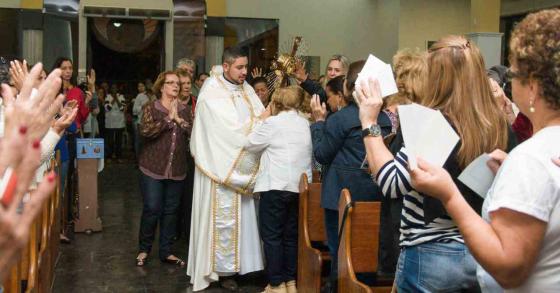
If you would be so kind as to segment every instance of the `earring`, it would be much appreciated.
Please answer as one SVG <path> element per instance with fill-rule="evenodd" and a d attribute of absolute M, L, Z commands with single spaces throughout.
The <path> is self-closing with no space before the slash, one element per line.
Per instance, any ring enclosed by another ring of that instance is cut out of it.
<path fill-rule="evenodd" d="M 531 113 L 535 113 L 534 102 L 534 101 L 535 100 L 531 99 L 530 100 L 529 106 L 530 104 L 529 111 Z"/>

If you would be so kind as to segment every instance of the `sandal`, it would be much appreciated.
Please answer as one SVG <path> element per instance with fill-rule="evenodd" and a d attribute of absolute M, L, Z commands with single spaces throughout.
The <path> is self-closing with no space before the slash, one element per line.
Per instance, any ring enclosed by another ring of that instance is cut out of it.
<path fill-rule="evenodd" d="M 144 252 L 140 252 L 137 257 L 136 260 L 136 266 L 140 267 L 144 266 L 147 262 L 148 254 Z M 143 257 L 141 257 L 142 254 L 146 255 Z"/>
<path fill-rule="evenodd" d="M 177 266 L 184 267 L 186 264 L 186 262 L 179 258 L 173 255 L 170 255 L 165 259 L 161 261 L 168 264 L 172 264 Z"/>

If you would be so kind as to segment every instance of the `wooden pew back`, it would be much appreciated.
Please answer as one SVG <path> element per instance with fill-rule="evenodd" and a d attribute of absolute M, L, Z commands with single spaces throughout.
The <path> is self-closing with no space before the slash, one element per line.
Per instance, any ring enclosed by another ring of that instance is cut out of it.
<path fill-rule="evenodd" d="M 321 183 L 309 183 L 308 178 L 306 174 L 302 174 L 299 188 L 300 192 L 299 199 L 298 232 L 298 277 L 297 284 L 299 292 L 319 293 L 320 289 L 322 269 L 324 261 L 330 259 L 326 251 L 317 249 L 314 244 L 326 241 L 326 233 L 324 223 L 324 210 L 320 207 L 321 189 Z"/>
<path fill-rule="evenodd" d="M 378 285 L 371 287 L 359 281 L 356 274 L 365 273 L 371 273 L 372 276 L 377 271 L 378 263 L 380 217 L 381 202 L 352 202 L 350 192 L 345 188 L 341 193 L 339 204 L 339 226 L 343 227 L 338 254 L 339 286 L 339 292 L 351 293 L 358 292 L 366 293 L 373 292 L 391 292 L 391 286 L 386 284 Z M 345 221 L 343 221 L 345 209 L 347 209 L 347 213 Z"/>

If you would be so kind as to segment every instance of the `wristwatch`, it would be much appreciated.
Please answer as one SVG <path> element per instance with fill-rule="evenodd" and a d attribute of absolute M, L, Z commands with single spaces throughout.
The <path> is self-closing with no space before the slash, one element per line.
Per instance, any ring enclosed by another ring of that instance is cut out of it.
<path fill-rule="evenodd" d="M 376 124 L 373 124 L 368 127 L 362 130 L 362 138 L 364 138 L 368 136 L 377 137 L 382 135 L 380 126 Z"/>

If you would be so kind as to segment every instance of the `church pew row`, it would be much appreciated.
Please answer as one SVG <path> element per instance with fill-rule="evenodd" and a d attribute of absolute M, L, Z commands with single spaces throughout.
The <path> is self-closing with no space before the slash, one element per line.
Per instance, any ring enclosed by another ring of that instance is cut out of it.
<path fill-rule="evenodd" d="M 61 203 L 59 199 L 59 186 L 57 186 L 51 195 L 43 204 L 41 211 L 31 225 L 28 245 L 23 249 L 20 260 L 10 269 L 10 274 L 3 283 L 5 293 L 34 292 L 45 293 L 52 292 L 52 287 L 54 279 L 54 268 L 58 259 L 59 247 L 59 237 L 61 217 Z M 49 171 L 60 167 L 58 154 L 56 159 L 51 160 Z"/>
<path fill-rule="evenodd" d="M 393 283 L 393 280 L 383 280 L 376 277 L 378 262 L 380 215 L 381 202 L 352 202 L 350 192 L 345 188 L 341 193 L 339 201 L 339 225 L 342 229 L 338 253 L 338 292 L 353 293 L 364 293 L 391 292 Z"/>
<path fill-rule="evenodd" d="M 299 292 L 319 293 L 321 288 L 321 276 L 327 273 L 328 264 L 330 259 L 326 242 L 326 233 L 324 223 L 324 210 L 320 207 L 321 191 L 321 185 L 318 174 L 314 174 L 313 183 L 308 183 L 308 178 L 306 174 L 302 174 L 299 187 L 300 192 L 299 201 L 298 235 L 298 278 L 297 283 Z"/>

